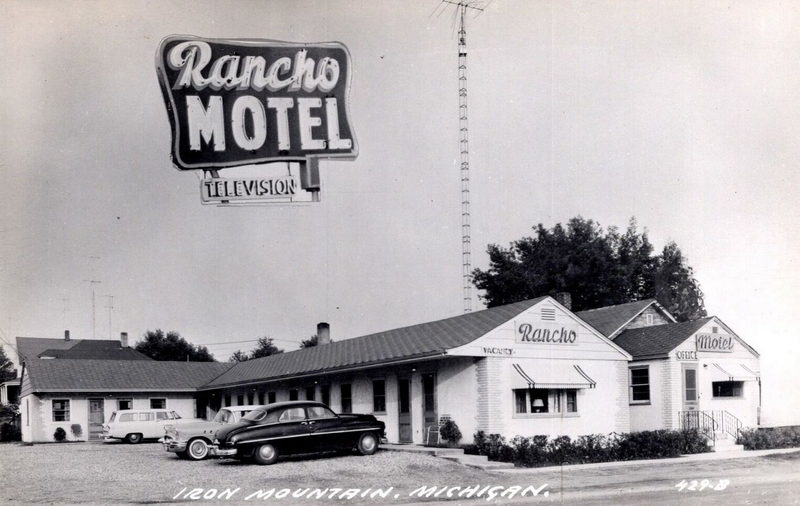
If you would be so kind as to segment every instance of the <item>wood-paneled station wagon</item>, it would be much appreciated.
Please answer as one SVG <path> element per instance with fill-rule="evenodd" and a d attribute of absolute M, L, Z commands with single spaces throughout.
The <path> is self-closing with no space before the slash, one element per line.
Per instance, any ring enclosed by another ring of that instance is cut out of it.
<path fill-rule="evenodd" d="M 385 425 L 373 416 L 365 414 L 336 414 L 324 404 L 311 401 L 291 401 L 272 404 L 253 410 L 238 423 L 226 426 L 217 431 L 215 443 L 210 447 L 211 455 L 249 460 L 262 464 L 272 464 L 282 455 L 314 453 L 356 449 L 361 455 L 370 455 L 377 451 L 379 444 L 385 441 Z"/>

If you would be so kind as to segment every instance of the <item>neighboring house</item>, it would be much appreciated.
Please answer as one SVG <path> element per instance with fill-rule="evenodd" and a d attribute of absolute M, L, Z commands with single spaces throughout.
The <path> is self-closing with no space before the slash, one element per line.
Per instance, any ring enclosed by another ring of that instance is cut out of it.
<path fill-rule="evenodd" d="M 17 348 L 20 364 L 36 358 L 45 359 L 97 359 L 120 360 L 152 360 L 151 358 L 129 347 L 127 333 L 121 333 L 120 340 L 105 340 L 71 339 L 68 329 L 64 335 L 64 339 L 35 338 L 31 337 L 17 337 Z"/>
<path fill-rule="evenodd" d="M 195 398 L 198 387 L 209 382 L 229 368 L 233 364 L 210 362 L 164 362 L 148 360 L 35 359 L 25 361 L 20 394 L 20 404 L 22 439 L 27 442 L 51 442 L 55 431 L 59 426 L 66 431 L 69 440 L 102 440 L 102 426 L 114 410 L 161 408 L 172 409 L 187 419 L 198 416 Z M 80 425 L 81 437 L 73 436 L 72 425 Z"/>
<path fill-rule="evenodd" d="M 577 312 L 576 315 L 610 339 L 614 340 L 623 330 L 672 323 L 676 322 L 673 316 L 654 299 L 645 300 Z"/>
<path fill-rule="evenodd" d="M 16 378 L 0 383 L 0 404 L 14 404 L 18 403 L 19 399 L 20 379 Z"/>

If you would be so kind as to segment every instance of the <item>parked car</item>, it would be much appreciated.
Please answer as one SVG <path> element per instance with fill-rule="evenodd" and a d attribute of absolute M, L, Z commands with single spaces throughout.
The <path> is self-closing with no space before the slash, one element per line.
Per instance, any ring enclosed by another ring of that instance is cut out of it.
<path fill-rule="evenodd" d="M 218 431 L 214 442 L 210 449 L 212 455 L 250 460 L 260 464 L 272 464 L 282 455 L 356 449 L 361 455 L 370 455 L 376 452 L 380 443 L 385 441 L 385 425 L 373 416 L 365 414 L 335 414 L 326 404 L 310 401 L 293 401 L 272 404 L 253 410 L 238 423 L 225 426 Z"/>
<path fill-rule="evenodd" d="M 145 439 L 156 439 L 164 435 L 165 424 L 175 425 L 200 421 L 194 418 L 186 419 L 174 411 L 165 409 L 152 409 L 136 410 L 129 410 L 113 411 L 107 423 L 103 427 L 103 435 L 104 441 L 121 440 L 134 444 L 139 443 Z"/>
<path fill-rule="evenodd" d="M 221 408 L 217 413 L 213 420 L 176 425 L 168 424 L 165 428 L 165 435 L 159 440 L 167 452 L 176 453 L 179 457 L 191 460 L 201 460 L 209 456 L 209 446 L 212 442 L 218 429 L 227 424 L 239 423 L 244 416 L 253 410 L 264 406 L 245 405 L 247 406 L 232 406 Z"/>

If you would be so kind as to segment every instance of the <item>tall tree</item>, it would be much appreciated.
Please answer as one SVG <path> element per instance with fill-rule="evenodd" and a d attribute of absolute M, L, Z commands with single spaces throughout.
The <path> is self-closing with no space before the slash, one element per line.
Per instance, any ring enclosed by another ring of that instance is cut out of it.
<path fill-rule="evenodd" d="M 135 347 L 136 350 L 158 361 L 179 361 L 212 362 L 216 360 L 206 347 L 193 345 L 187 341 L 176 331 L 170 331 L 165 334 L 160 328 L 154 331 L 146 330 L 142 341 L 138 342 Z"/>
<path fill-rule="evenodd" d="M 670 242 L 664 248 L 661 254 L 657 259 L 654 278 L 654 290 L 656 299 L 674 316 L 680 321 L 686 321 L 698 319 L 706 316 L 704 305 L 703 294 L 694 276 L 692 267 L 688 266 L 679 248 L 674 242 Z"/>
<path fill-rule="evenodd" d="M 572 296 L 572 308 L 577 311 L 628 302 L 654 297 L 671 309 L 676 309 L 674 316 L 682 321 L 704 313 L 702 295 L 691 270 L 681 258 L 675 259 L 675 252 L 666 247 L 661 256 L 653 256 L 653 249 L 646 230 L 639 233 L 635 219 L 631 219 L 624 234 L 612 227 L 605 230 L 596 222 L 578 216 L 569 220 L 566 226 L 558 224 L 549 229 L 540 224 L 534 228 L 535 235 L 514 241 L 507 249 L 492 243 L 487 248 L 490 264 L 487 270 L 473 270 L 473 282 L 477 288 L 484 291 L 483 297 L 489 307 L 560 292 L 569 292 Z M 663 279 L 668 271 L 674 285 L 668 285 Z M 657 282 L 664 288 L 656 290 Z"/>
<path fill-rule="evenodd" d="M 313 335 L 309 338 L 301 341 L 300 346 L 301 349 L 306 348 L 308 348 L 316 346 L 319 344 L 319 337 L 316 333 L 315 335 Z M 335 342 L 332 340 L 330 340 L 330 342 Z"/>
<path fill-rule="evenodd" d="M 3 346 L 0 346 L 0 382 L 2 382 L 16 378 L 17 372 L 15 368 L 13 363 L 6 354 Z"/>
<path fill-rule="evenodd" d="M 248 353 L 242 351 L 242 350 L 238 350 L 234 353 L 233 353 L 229 359 L 229 362 L 233 362 L 235 363 L 242 362 L 246 361 L 250 359 Z"/>
<path fill-rule="evenodd" d="M 256 348 L 252 351 L 250 355 L 250 359 L 254 359 L 269 356 L 276 354 L 283 353 L 284 350 L 280 349 L 273 343 L 273 339 L 268 337 L 263 337 L 258 339 Z"/>

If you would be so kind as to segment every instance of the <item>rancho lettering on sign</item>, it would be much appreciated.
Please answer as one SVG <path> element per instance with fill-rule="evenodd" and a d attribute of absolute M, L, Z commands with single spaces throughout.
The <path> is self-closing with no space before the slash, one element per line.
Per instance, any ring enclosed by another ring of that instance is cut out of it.
<path fill-rule="evenodd" d="M 170 36 L 163 40 L 158 50 L 156 66 L 172 129 L 172 159 L 179 169 L 212 169 L 277 161 L 297 161 L 312 157 L 357 157 L 357 145 L 348 114 L 348 95 L 351 76 L 351 61 L 348 49 L 341 43 L 301 44 L 262 40 L 205 39 L 189 36 Z"/>

